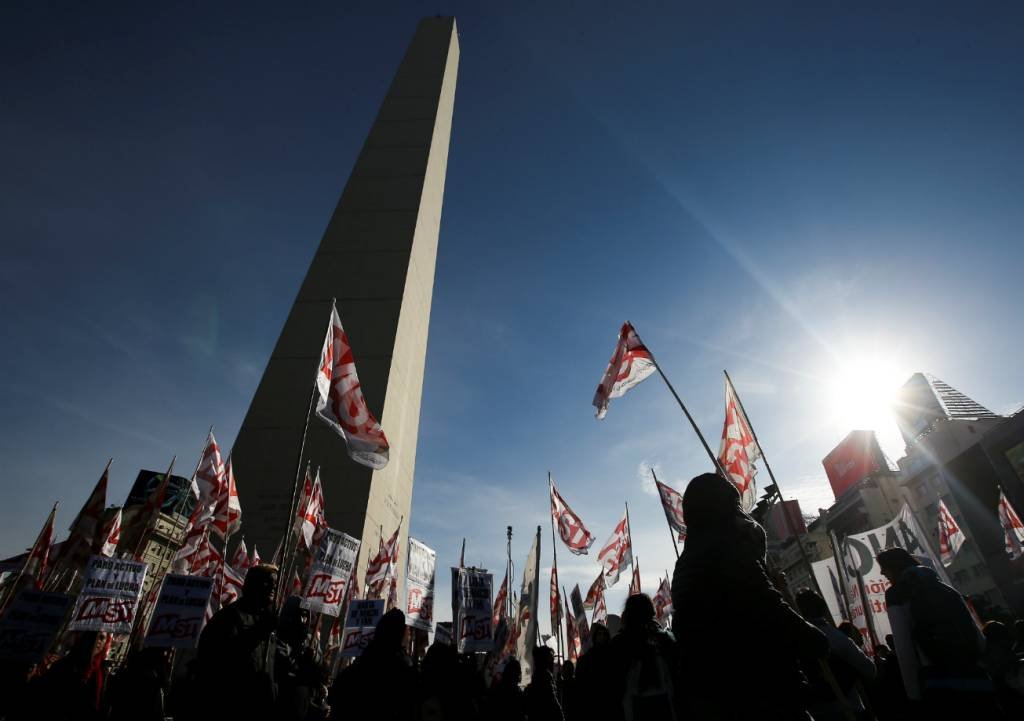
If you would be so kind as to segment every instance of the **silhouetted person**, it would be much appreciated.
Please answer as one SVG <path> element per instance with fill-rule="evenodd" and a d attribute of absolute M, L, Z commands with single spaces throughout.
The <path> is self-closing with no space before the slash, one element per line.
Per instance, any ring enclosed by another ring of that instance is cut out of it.
<path fill-rule="evenodd" d="M 488 697 L 486 718 L 490 721 L 524 721 L 526 712 L 524 694 L 519 686 L 521 681 L 521 665 L 517 659 L 513 658 L 508 660 L 498 680 L 492 688 Z"/>
<path fill-rule="evenodd" d="M 611 645 L 611 636 L 606 626 L 601 623 L 595 623 L 590 627 L 591 647 L 583 653 L 578 660 L 576 670 L 576 707 L 572 709 L 573 719 L 590 719 L 601 718 L 608 710 L 608 703 L 605 695 L 610 687 L 617 682 L 618 674 Z"/>
<path fill-rule="evenodd" d="M 400 721 L 417 719 L 418 699 L 417 676 L 403 647 L 405 616 L 400 610 L 393 609 L 384 615 L 378 623 L 372 639 L 354 663 L 339 674 L 330 692 L 331 715 L 337 718 Z"/>
<path fill-rule="evenodd" d="M 837 625 L 838 630 L 848 637 L 860 650 L 863 650 L 865 641 L 864 640 L 864 636 L 856 626 L 850 620 L 843 620 Z"/>
<path fill-rule="evenodd" d="M 959 593 L 941 581 L 935 571 L 922 565 L 903 548 L 890 548 L 877 555 L 882 574 L 893 584 L 886 592 L 887 610 L 907 694 L 911 700 L 923 702 L 923 711 L 932 719 L 955 718 L 985 719 L 998 717 L 992 683 L 979 665 L 982 648 L 982 638 L 967 607 Z"/>
<path fill-rule="evenodd" d="M 840 690 L 844 695 L 847 708 L 858 715 L 864 714 L 865 707 L 858 688 L 858 682 L 868 683 L 874 679 L 876 671 L 875 665 L 848 636 L 834 625 L 827 605 L 820 595 L 809 589 L 804 589 L 797 593 L 795 600 L 798 609 L 804 618 L 824 633 L 829 644 L 828 665 Z M 809 710 L 816 721 L 839 721 L 845 718 L 844 706 L 825 677 L 818 662 L 813 661 L 803 665 L 811 682 Z"/>
<path fill-rule="evenodd" d="M 91 664 L 98 637 L 97 632 L 79 632 L 67 653 L 27 684 L 21 706 L 10 714 L 11 721 L 45 720 L 50 721 L 97 721 L 101 718 L 100 705 L 104 682 L 103 671 Z"/>
<path fill-rule="evenodd" d="M 558 685 L 559 699 L 565 718 L 570 720 L 575 718 L 576 708 L 576 691 L 575 664 L 571 661 L 565 659 L 559 668 L 558 677 Z"/>
<path fill-rule="evenodd" d="M 998 621 L 990 621 L 984 625 L 985 650 L 982 663 L 992 679 L 997 698 L 1008 718 L 1024 718 L 1024 660 L 1014 653 L 1012 636 L 1009 627 Z"/>
<path fill-rule="evenodd" d="M 274 674 L 275 641 L 273 637 L 277 626 L 275 604 L 278 569 L 271 565 L 258 565 L 247 570 L 240 599 L 216 612 L 203 630 L 198 643 L 197 668 L 198 690 L 193 718 L 204 719 L 242 718 L 248 720 L 273 718 L 276 693 Z"/>
<path fill-rule="evenodd" d="M 618 669 L 618 682 L 609 700 L 606 718 L 621 718 L 627 721 L 640 721 L 644 719 L 662 719 L 669 721 L 677 717 L 675 706 L 674 681 L 678 674 L 678 660 L 675 642 L 656 622 L 656 613 L 650 597 L 645 594 L 637 594 L 628 597 L 621 616 L 622 625 L 619 632 L 612 641 L 611 646 Z M 614 708 L 614 699 L 620 699 L 620 708 Z"/>
<path fill-rule="evenodd" d="M 458 653 L 454 647 L 444 644 L 434 643 L 427 651 L 421 665 L 421 676 L 422 698 L 420 702 L 420 718 L 424 721 L 468 721 L 477 717 L 472 690 L 476 678 L 467 678 L 466 669 L 459 661 Z"/>
<path fill-rule="evenodd" d="M 528 721 L 565 721 L 557 696 L 554 677 L 554 655 L 552 650 L 544 645 L 532 648 L 533 667 L 531 681 L 525 693 L 526 714 Z"/>
<path fill-rule="evenodd" d="M 304 721 L 313 709 L 321 706 L 320 690 L 323 680 L 322 655 L 318 646 L 310 643 L 309 636 L 310 612 L 301 607 L 301 599 L 297 596 L 291 596 L 284 602 L 278 623 L 276 653 L 274 664 L 275 679 L 277 684 L 277 718 L 283 721 Z"/>
<path fill-rule="evenodd" d="M 106 695 L 109 718 L 112 721 L 163 721 L 165 714 L 165 695 L 168 681 L 169 665 L 168 650 L 163 648 L 145 648 L 130 655 L 123 668 L 110 679 Z"/>
<path fill-rule="evenodd" d="M 801 696 L 806 682 L 798 664 L 801 657 L 825 657 L 829 647 L 823 633 L 805 621 L 788 605 L 772 583 L 765 567 L 766 539 L 764 529 L 740 509 L 740 496 L 734 485 L 718 475 L 706 474 L 694 478 L 684 492 L 683 508 L 687 523 L 687 540 L 672 577 L 673 633 L 683 652 L 677 697 L 687 706 L 679 715 L 709 721 L 751 719 L 776 721 L 807 718 Z M 737 663 L 743 668 L 742 683 L 737 678 Z"/>

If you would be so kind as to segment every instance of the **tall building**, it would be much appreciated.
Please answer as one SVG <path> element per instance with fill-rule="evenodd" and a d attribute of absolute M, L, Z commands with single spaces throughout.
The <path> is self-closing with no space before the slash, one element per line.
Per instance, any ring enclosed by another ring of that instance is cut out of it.
<path fill-rule="evenodd" d="M 365 568 L 366 554 L 376 552 L 379 532 L 388 537 L 402 521 L 402 559 L 406 553 L 428 329 L 460 47 L 454 17 L 422 19 L 394 78 L 289 313 L 233 447 L 232 460 L 244 509 L 243 531 L 250 548 L 255 544 L 268 559 L 284 533 L 316 368 L 328 323 L 332 297 L 336 298 L 339 313 L 352 346 L 364 396 L 386 432 L 391 448 L 388 467 L 375 471 L 349 460 L 342 439 L 317 418 L 310 419 L 302 462 L 320 467 L 329 525 L 362 540 L 360 568 Z"/>
<path fill-rule="evenodd" d="M 997 418 L 997 415 L 950 385 L 930 374 L 918 372 L 914 374 L 899 390 L 894 409 L 898 425 L 908 449 L 923 435 L 933 428 L 934 424 L 939 420 L 962 419 Z"/>

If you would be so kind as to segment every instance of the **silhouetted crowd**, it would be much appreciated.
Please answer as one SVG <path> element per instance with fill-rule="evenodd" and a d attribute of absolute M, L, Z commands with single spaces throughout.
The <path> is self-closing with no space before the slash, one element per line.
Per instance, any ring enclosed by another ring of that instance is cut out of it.
<path fill-rule="evenodd" d="M 67 653 L 23 684 L 6 675 L 2 697 L 5 720 L 34 719 L 241 720 L 393 719 L 397 721 L 568 721 L 674 719 L 702 721 L 777 720 L 856 721 L 918 719 L 1024 719 L 1024 620 L 1011 625 L 991 620 L 981 631 L 960 595 L 901 548 L 883 550 L 877 558 L 892 586 L 885 592 L 892 634 L 865 655 L 863 635 L 847 621 L 836 625 L 824 600 L 814 590 L 801 590 L 793 599 L 767 567 L 765 531 L 741 510 L 735 487 L 715 474 L 695 477 L 683 495 L 689 535 L 672 577 L 672 629 L 659 625 L 651 599 L 645 594 L 630 595 L 621 613 L 621 627 L 613 637 L 600 622 L 591 627 L 590 644 L 576 663 L 558 663 L 547 645 L 531 649 L 529 683 L 524 686 L 520 660 L 459 653 L 450 645 L 435 642 L 423 653 L 412 653 L 404 616 L 398 609 L 386 612 L 362 655 L 350 663 L 325 660 L 299 598 L 290 596 L 276 612 L 277 568 L 265 565 L 249 569 L 241 599 L 217 612 L 206 626 L 185 673 L 169 684 L 171 653 L 150 647 L 131 654 L 116 673 L 92 664 L 95 634 L 80 634 Z"/>

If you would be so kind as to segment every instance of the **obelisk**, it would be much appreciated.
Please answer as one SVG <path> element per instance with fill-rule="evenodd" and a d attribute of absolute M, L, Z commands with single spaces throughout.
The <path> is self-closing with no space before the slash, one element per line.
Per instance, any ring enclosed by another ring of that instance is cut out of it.
<path fill-rule="evenodd" d="M 377 550 L 380 529 L 389 537 L 402 519 L 401 569 L 406 553 L 429 322 L 459 55 L 455 18 L 437 17 L 421 20 L 383 102 L 281 332 L 235 442 L 232 457 L 243 509 L 243 532 L 250 549 L 255 544 L 267 560 L 284 532 L 311 390 L 334 297 L 354 354 L 363 392 L 371 411 L 379 418 L 390 443 L 390 462 L 377 472 L 349 460 L 342 439 L 317 417 L 310 420 L 303 459 L 320 468 L 329 525 L 362 540 L 358 572 L 362 584 L 367 554 Z"/>

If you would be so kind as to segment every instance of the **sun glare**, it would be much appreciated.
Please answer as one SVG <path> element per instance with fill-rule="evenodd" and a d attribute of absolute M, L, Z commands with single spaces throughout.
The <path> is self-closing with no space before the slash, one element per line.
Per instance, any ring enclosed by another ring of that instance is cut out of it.
<path fill-rule="evenodd" d="M 899 388 L 911 374 L 901 369 L 895 362 L 882 358 L 868 357 L 853 359 L 843 363 L 828 381 L 828 404 L 835 423 L 849 430 L 857 429 L 874 430 L 884 434 L 891 430 L 894 424 L 892 406 Z"/>

